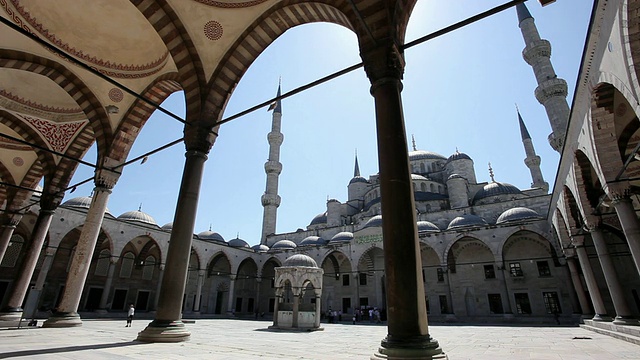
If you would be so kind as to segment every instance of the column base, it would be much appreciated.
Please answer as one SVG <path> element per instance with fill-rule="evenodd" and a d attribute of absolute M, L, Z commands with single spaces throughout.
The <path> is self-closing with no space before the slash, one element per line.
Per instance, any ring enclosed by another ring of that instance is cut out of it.
<path fill-rule="evenodd" d="M 4 308 L 0 313 L 0 327 L 15 327 L 19 326 L 23 313 L 22 309 Z"/>
<path fill-rule="evenodd" d="M 612 320 L 613 319 L 605 314 L 595 314 L 593 318 L 591 319 L 594 321 L 607 322 L 611 322 Z"/>
<path fill-rule="evenodd" d="M 190 338 L 190 333 L 186 328 L 184 324 L 181 320 L 169 321 L 171 320 L 154 320 L 142 331 L 138 333 L 137 341 L 146 342 L 177 342 L 188 341 Z"/>
<path fill-rule="evenodd" d="M 636 326 L 640 326 L 640 322 L 636 319 L 630 316 L 616 316 L 612 323 L 618 325 Z"/>
<path fill-rule="evenodd" d="M 98 309 L 94 311 L 96 312 L 95 313 L 103 315 L 108 313 L 108 310 L 106 309 Z"/>
<path fill-rule="evenodd" d="M 378 351 L 371 356 L 370 360 L 388 359 L 393 360 L 401 360 L 422 359 L 426 360 L 437 359 L 449 359 L 443 351 L 436 340 L 432 338 L 428 335 L 424 336 L 417 336 L 406 339 L 392 339 L 390 335 L 386 335 L 388 336 L 381 342 L 381 346 Z"/>
<path fill-rule="evenodd" d="M 66 313 L 60 312 L 56 312 L 45 321 L 42 326 L 44 328 L 51 327 L 56 328 L 69 327 L 73 327 L 82 326 L 82 321 L 78 313 L 74 312 Z"/>

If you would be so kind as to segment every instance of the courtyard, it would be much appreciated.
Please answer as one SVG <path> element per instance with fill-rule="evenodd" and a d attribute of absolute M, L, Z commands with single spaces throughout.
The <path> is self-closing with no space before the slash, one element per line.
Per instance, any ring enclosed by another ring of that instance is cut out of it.
<path fill-rule="evenodd" d="M 367 359 L 377 348 L 387 329 L 385 325 L 361 324 L 322 324 L 324 331 L 309 332 L 279 332 L 267 331 L 270 321 L 258 321 L 223 319 L 198 320 L 186 325 L 191 332 L 191 341 L 179 343 L 143 343 L 134 341 L 138 332 L 145 328 L 149 320 L 134 320 L 132 327 L 125 327 L 125 320 L 84 320 L 82 327 L 70 328 L 40 328 L 0 329 L 0 359 L 227 359 Z M 636 345 L 576 327 L 550 326 L 432 325 L 430 331 L 451 360 L 515 359 L 568 360 L 639 359 L 640 348 Z"/>

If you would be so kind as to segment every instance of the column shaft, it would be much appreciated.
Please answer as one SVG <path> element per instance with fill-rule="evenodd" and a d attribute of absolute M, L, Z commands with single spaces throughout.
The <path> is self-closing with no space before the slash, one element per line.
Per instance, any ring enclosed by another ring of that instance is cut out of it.
<path fill-rule="evenodd" d="M 601 294 L 594 276 L 585 248 L 581 245 L 576 247 L 576 251 L 583 273 L 591 299 L 593 304 L 594 309 L 596 313 L 594 319 L 599 319 L 606 316 L 606 310 L 602 299 Z"/>
<path fill-rule="evenodd" d="M 292 327 L 297 329 L 298 325 L 299 305 L 300 303 L 300 296 L 294 294 L 293 299 L 293 306 L 292 323 Z"/>
<path fill-rule="evenodd" d="M 35 285 L 28 294 L 24 309 L 24 318 L 35 318 L 36 312 L 37 312 L 41 293 L 44 287 L 44 284 L 49 271 L 52 265 L 55 253 L 53 250 L 47 249 L 46 254 L 36 280 L 36 284 Z"/>
<path fill-rule="evenodd" d="M 203 283 L 204 273 L 202 270 L 199 270 L 198 273 L 197 283 L 196 296 L 194 304 L 194 312 L 200 312 L 201 300 L 201 295 Z"/>
<path fill-rule="evenodd" d="M 578 299 L 583 315 L 586 315 L 590 313 L 590 308 L 582 282 L 580 278 L 574 258 L 567 258 L 567 262 L 569 269 L 572 281 L 572 283 L 577 294 Z"/>
<path fill-rule="evenodd" d="M 115 269 L 115 264 L 109 259 L 109 266 L 106 280 L 105 281 L 103 292 L 98 306 L 99 310 L 107 310 L 107 304 L 110 293 L 111 288 Z"/>
<path fill-rule="evenodd" d="M 0 227 L 1 231 L 0 234 L 0 263 L 3 259 L 5 254 L 16 226 L 15 224 L 5 224 Z"/>
<path fill-rule="evenodd" d="M 632 202 L 628 196 L 615 199 L 612 203 L 617 214 L 627 241 L 637 271 L 640 275 L 640 222 L 633 207 Z"/>
<path fill-rule="evenodd" d="M 227 310 L 228 315 L 229 314 L 233 314 L 235 313 L 234 309 L 235 303 L 234 295 L 235 291 L 235 285 L 236 275 L 230 275 L 229 294 Z"/>

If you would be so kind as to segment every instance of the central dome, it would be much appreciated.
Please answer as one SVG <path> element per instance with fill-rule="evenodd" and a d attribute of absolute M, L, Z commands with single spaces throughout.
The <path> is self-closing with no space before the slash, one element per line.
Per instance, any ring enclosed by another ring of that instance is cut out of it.
<path fill-rule="evenodd" d="M 515 186 L 507 183 L 495 182 L 491 182 L 483 187 L 483 188 L 476 193 L 473 199 L 474 202 L 488 197 L 502 195 L 507 195 L 511 194 L 516 195 L 522 195 L 522 192 Z"/>
<path fill-rule="evenodd" d="M 444 156 L 440 154 L 433 152 L 421 150 L 417 150 L 413 151 L 409 151 L 409 160 L 411 161 L 415 160 L 430 159 L 442 160 L 446 160 L 448 159 Z"/>

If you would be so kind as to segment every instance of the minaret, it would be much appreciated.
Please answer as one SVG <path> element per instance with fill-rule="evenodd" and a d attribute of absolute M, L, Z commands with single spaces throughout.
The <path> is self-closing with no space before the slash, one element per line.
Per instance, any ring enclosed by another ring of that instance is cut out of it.
<path fill-rule="evenodd" d="M 524 59 L 533 69 L 538 85 L 534 92 L 537 99 L 545 108 L 552 130 L 548 138 L 551 147 L 558 152 L 562 151 L 570 111 L 566 99 L 568 90 L 566 81 L 557 77 L 550 60 L 551 54 L 551 46 L 549 41 L 541 39 L 534 22 L 534 20 L 524 3 L 516 5 L 519 24 L 525 43 L 525 47 L 522 53 Z"/>
<path fill-rule="evenodd" d="M 355 157 L 355 161 L 354 174 L 354 178 L 362 176 L 360 174 L 359 164 L 358 163 L 357 152 L 356 150 Z"/>
<path fill-rule="evenodd" d="M 524 162 L 530 171 L 532 179 L 531 188 L 541 188 L 547 193 L 550 185 L 544 181 L 540 167 L 541 159 L 535 152 L 532 140 L 520 114 L 518 108 L 517 111 L 518 117 L 522 140 L 524 146 L 526 157 Z"/>
<path fill-rule="evenodd" d="M 278 193 L 278 179 L 282 169 L 282 165 L 279 161 L 280 155 L 280 148 L 284 138 L 281 132 L 281 124 L 282 110 L 280 98 L 273 105 L 272 124 L 272 128 L 267 137 L 269 145 L 269 156 L 265 166 L 265 171 L 267 176 L 265 193 L 261 196 L 261 201 L 264 208 L 261 240 L 261 244 L 266 245 L 267 236 L 275 233 L 276 229 L 277 208 L 280 206 L 281 199 Z M 281 84 L 278 86 L 277 97 L 281 97 Z"/>

